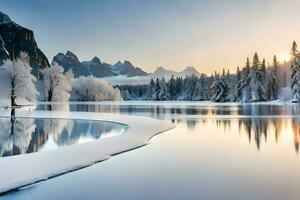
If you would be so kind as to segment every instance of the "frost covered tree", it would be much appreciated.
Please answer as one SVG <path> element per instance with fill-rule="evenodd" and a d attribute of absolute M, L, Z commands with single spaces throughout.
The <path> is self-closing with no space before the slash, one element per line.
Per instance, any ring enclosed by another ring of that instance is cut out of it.
<path fill-rule="evenodd" d="M 152 96 L 155 91 L 155 84 L 153 78 L 151 78 L 150 83 L 148 87 L 146 96 L 148 96 L 146 98 L 150 100 L 152 100 Z"/>
<path fill-rule="evenodd" d="M 176 90 L 176 81 L 173 75 L 172 75 L 170 80 L 169 81 L 167 85 L 168 85 L 169 94 L 171 99 L 173 100 L 174 98 L 175 100 L 177 95 Z"/>
<path fill-rule="evenodd" d="M 300 66 L 299 53 L 298 51 L 296 42 L 294 40 L 292 47 L 291 54 L 292 58 L 291 67 L 291 86 L 293 97 L 293 101 L 298 102 L 299 102 L 300 98 Z"/>
<path fill-rule="evenodd" d="M 247 102 L 251 100 L 251 90 L 250 83 L 251 79 L 250 74 L 251 71 L 250 66 L 250 61 L 248 57 L 246 63 L 246 64 L 242 71 L 241 76 L 242 78 L 241 82 L 242 82 L 241 86 L 242 94 L 242 100 L 243 102 Z"/>
<path fill-rule="evenodd" d="M 207 79 L 207 77 L 203 75 L 201 75 L 199 79 L 197 79 L 194 90 L 192 94 L 192 96 L 191 100 L 194 101 L 202 101 L 209 100 L 209 85 Z"/>
<path fill-rule="evenodd" d="M 230 100 L 232 101 L 239 102 L 243 99 L 242 98 L 243 93 L 242 95 L 244 84 L 243 86 L 243 81 L 240 69 L 239 68 L 238 66 L 237 69 L 235 80 L 235 84 L 232 92 L 231 93 Z"/>
<path fill-rule="evenodd" d="M 170 96 L 168 89 L 167 84 L 164 78 L 163 77 L 160 83 L 161 87 L 161 93 L 160 97 L 161 95 L 161 100 L 167 100 L 171 97 Z"/>
<path fill-rule="evenodd" d="M 182 92 L 183 88 L 183 81 L 182 77 L 178 77 L 176 78 L 176 82 L 175 85 L 176 83 L 175 89 L 176 87 L 176 94 L 178 95 Z"/>
<path fill-rule="evenodd" d="M 65 75 L 64 73 L 64 69 L 56 64 L 55 64 L 50 67 L 43 70 L 42 71 L 43 78 L 42 83 L 43 86 L 44 100 L 49 101 L 65 101 L 69 100 L 70 94 L 72 88 L 71 86 L 71 82 L 73 78 L 73 74 L 72 71 L 68 71 Z"/>
<path fill-rule="evenodd" d="M 268 97 L 271 101 L 272 100 L 278 99 L 279 89 L 279 82 L 278 67 L 278 63 L 276 55 L 274 55 L 273 60 L 273 67 L 272 67 L 270 72 L 270 76 L 268 80 Z"/>
<path fill-rule="evenodd" d="M 178 99 L 179 100 L 181 100 L 192 101 L 193 93 L 194 93 L 197 81 L 197 77 L 195 76 L 186 76 L 184 80 L 183 81 L 183 85 L 182 92 L 179 94 Z"/>
<path fill-rule="evenodd" d="M 87 76 L 89 77 L 80 77 L 72 82 L 72 88 L 71 95 L 70 99 L 76 101 L 76 100 L 81 101 L 121 101 L 122 99 L 121 94 L 118 88 L 114 88 L 105 81 L 91 76 Z"/>
<path fill-rule="evenodd" d="M 36 80 L 35 76 L 31 74 L 32 69 L 29 63 L 29 58 L 27 53 L 21 52 L 17 59 L 11 60 L 5 60 L 3 64 L 0 69 L 1 76 L 1 81 L 8 89 L 8 91 L 4 91 L 5 89 L 2 90 L 2 94 L 6 98 L 10 98 L 11 107 L 17 106 L 16 99 L 17 97 L 25 99 L 32 102 L 36 100 L 37 91 L 35 85 Z"/>
<path fill-rule="evenodd" d="M 159 101 L 160 99 L 160 95 L 159 97 L 161 88 L 160 85 L 158 77 L 155 84 L 155 87 L 154 92 L 152 98 L 152 99 L 156 101 Z"/>
<path fill-rule="evenodd" d="M 265 75 L 263 74 L 265 69 L 264 68 L 260 62 L 257 52 L 256 54 L 255 52 L 252 63 L 253 61 L 252 67 L 250 71 L 250 78 L 251 96 L 251 101 L 262 101 L 266 100 L 265 93 L 266 93 L 265 88 L 264 81 L 264 77 Z"/>
<path fill-rule="evenodd" d="M 155 86 L 155 90 L 153 96 L 153 98 L 152 99 L 156 101 L 163 101 L 168 100 L 169 96 L 167 86 L 164 78 L 163 77 L 161 81 L 157 78 Z"/>
<path fill-rule="evenodd" d="M 217 74 L 216 74 L 213 79 L 213 82 L 211 87 L 212 91 L 212 93 L 211 100 L 217 102 L 224 102 L 228 101 L 228 99 L 229 89 L 227 84 L 225 80 L 225 77 L 221 76 L 221 77 Z"/>

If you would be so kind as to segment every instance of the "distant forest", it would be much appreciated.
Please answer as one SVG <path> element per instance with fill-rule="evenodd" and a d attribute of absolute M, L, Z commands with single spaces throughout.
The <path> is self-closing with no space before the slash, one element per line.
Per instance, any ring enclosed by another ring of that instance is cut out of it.
<path fill-rule="evenodd" d="M 120 90 L 124 100 L 144 100 L 165 101 L 169 100 L 174 101 L 206 101 L 210 100 L 216 102 L 253 102 L 278 100 L 276 99 L 300 101 L 300 55 L 298 51 L 296 42 L 293 42 L 291 53 L 291 60 L 284 63 L 279 63 L 275 54 L 271 66 L 266 66 L 265 59 L 260 60 L 259 56 L 256 52 L 252 59 L 247 58 L 244 67 L 238 66 L 235 73 L 231 73 L 225 69 L 220 73 L 216 72 L 210 75 L 202 74 L 199 76 L 176 77 L 172 76 L 167 82 L 164 78 L 151 79 L 150 83 L 146 85 L 123 85 L 117 86 Z"/>

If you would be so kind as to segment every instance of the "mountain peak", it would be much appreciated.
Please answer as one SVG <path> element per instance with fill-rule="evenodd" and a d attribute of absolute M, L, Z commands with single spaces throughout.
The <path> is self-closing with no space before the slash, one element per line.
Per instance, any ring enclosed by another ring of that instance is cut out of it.
<path fill-rule="evenodd" d="M 127 60 L 125 60 L 123 64 L 124 65 L 129 65 L 133 66 L 131 62 Z"/>
<path fill-rule="evenodd" d="M 182 71 L 187 72 L 193 72 L 198 73 L 198 72 L 195 68 L 191 66 L 188 66 Z"/>
<path fill-rule="evenodd" d="M 93 65 L 97 65 L 102 64 L 100 59 L 96 56 L 91 60 Z"/>
<path fill-rule="evenodd" d="M 115 66 L 119 66 L 124 64 L 120 61 L 119 61 L 115 64 L 113 65 Z"/>
<path fill-rule="evenodd" d="M 165 70 L 164 67 L 160 66 L 156 69 L 156 71 Z"/>
<path fill-rule="evenodd" d="M 160 66 L 158 67 L 157 68 L 153 73 L 157 73 L 161 72 L 170 71 L 161 66 Z"/>
<path fill-rule="evenodd" d="M 167 78 L 173 75 L 174 74 L 176 74 L 176 72 L 169 70 L 168 70 L 161 66 L 159 66 L 152 74 L 153 77 L 160 77 L 158 78 L 162 77 L 166 77 Z"/>
<path fill-rule="evenodd" d="M 186 67 L 182 72 L 179 73 L 185 76 L 192 76 L 193 75 L 198 76 L 201 74 L 194 68 L 194 67 L 190 66 Z"/>
<path fill-rule="evenodd" d="M 78 57 L 73 53 L 72 52 L 68 50 L 65 54 L 65 56 L 73 59 L 74 60 L 75 60 L 79 61 Z"/>
<path fill-rule="evenodd" d="M 12 22 L 12 21 L 9 16 L 0 11 L 0 24 L 3 24 Z"/>

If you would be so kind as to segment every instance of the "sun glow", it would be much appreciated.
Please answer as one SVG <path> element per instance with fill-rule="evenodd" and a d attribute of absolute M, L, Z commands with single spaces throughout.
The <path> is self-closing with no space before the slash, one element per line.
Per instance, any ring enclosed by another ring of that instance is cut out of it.
<path fill-rule="evenodd" d="M 287 54 L 286 55 L 282 55 L 278 57 L 278 60 L 281 64 L 282 63 L 288 62 L 291 58 L 291 56 Z"/>

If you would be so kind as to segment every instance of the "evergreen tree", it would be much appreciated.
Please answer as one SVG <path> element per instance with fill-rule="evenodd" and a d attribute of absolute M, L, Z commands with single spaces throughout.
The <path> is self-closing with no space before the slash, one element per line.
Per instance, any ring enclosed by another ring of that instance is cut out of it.
<path fill-rule="evenodd" d="M 167 85 L 164 77 L 163 77 L 160 83 L 161 90 L 160 95 L 160 100 L 165 101 L 165 100 L 169 100 L 170 98 L 170 97 Z"/>
<path fill-rule="evenodd" d="M 251 79 L 250 74 L 250 61 L 248 57 L 246 63 L 246 64 L 241 73 L 241 83 L 239 88 L 238 89 L 237 93 L 241 93 L 241 99 L 236 99 L 236 101 L 241 101 L 247 102 L 251 100 L 251 90 L 250 83 Z"/>
<path fill-rule="evenodd" d="M 176 90 L 176 94 L 179 95 L 182 93 L 183 86 L 183 82 L 182 77 L 177 77 L 176 80 L 176 87 L 175 85 Z"/>
<path fill-rule="evenodd" d="M 191 100 L 194 101 L 202 101 L 209 100 L 209 85 L 207 79 L 205 75 L 201 75 L 199 79 L 197 79 L 196 83 L 192 96 Z"/>
<path fill-rule="evenodd" d="M 153 95 L 155 91 L 155 83 L 153 79 L 154 78 L 151 78 L 150 83 L 147 89 L 146 99 L 152 100 Z"/>
<path fill-rule="evenodd" d="M 259 77 L 261 82 L 263 82 L 264 83 L 266 79 L 266 67 L 265 60 L 264 58 L 261 65 L 260 72 L 261 72 Z"/>
<path fill-rule="evenodd" d="M 294 40 L 292 47 L 291 54 L 292 58 L 291 69 L 291 85 L 293 97 L 293 101 L 295 101 L 299 102 L 300 98 L 300 70 L 299 57 L 299 53 L 297 49 L 297 45 L 295 41 Z"/>
<path fill-rule="evenodd" d="M 155 84 L 154 92 L 152 98 L 153 100 L 158 101 L 160 100 L 159 96 L 161 88 L 160 85 L 158 77 Z"/>
<path fill-rule="evenodd" d="M 184 82 L 183 90 L 181 94 L 178 98 L 178 100 L 186 100 L 191 101 L 193 97 L 193 93 L 194 93 L 198 78 L 194 75 L 190 76 L 186 76 L 186 77 L 183 82 Z"/>
<path fill-rule="evenodd" d="M 170 96 L 170 99 L 176 99 L 177 94 L 176 89 L 176 81 L 173 75 L 172 74 L 171 78 L 168 83 L 168 88 Z"/>
<path fill-rule="evenodd" d="M 231 98 L 230 99 L 231 101 L 235 101 L 238 102 L 242 100 L 243 83 L 243 81 L 239 67 L 237 67 L 237 70 L 235 80 L 235 86 L 232 92 Z"/>
<path fill-rule="evenodd" d="M 248 57 L 247 59 L 245 69 L 245 75 L 248 76 L 249 76 L 250 72 L 250 61 Z"/>
<path fill-rule="evenodd" d="M 212 86 L 212 95 L 211 100 L 217 102 L 224 102 L 228 101 L 228 99 L 229 89 L 227 84 L 224 78 L 225 77 L 220 77 L 219 75 L 215 75 L 213 81 L 211 88 Z"/>
<path fill-rule="evenodd" d="M 255 53 L 253 58 L 253 62 L 252 67 L 250 71 L 250 78 L 251 96 L 251 101 L 261 101 L 266 100 L 265 93 L 265 88 L 263 78 L 264 77 L 263 72 L 263 68 L 261 64 L 257 53 Z"/>
<path fill-rule="evenodd" d="M 225 74 L 225 69 L 223 68 L 222 76 L 224 77 L 226 73 Z"/>
<path fill-rule="evenodd" d="M 278 67 L 278 63 L 276 55 L 274 55 L 273 60 L 273 66 L 271 70 L 270 75 L 268 82 L 268 97 L 270 100 L 274 100 L 278 99 L 279 89 L 279 82 Z"/>
<path fill-rule="evenodd" d="M 156 101 L 164 101 L 169 99 L 169 95 L 167 87 L 167 85 L 164 78 L 163 77 L 161 81 L 159 81 L 158 77 L 155 85 L 155 91 L 153 95 L 153 98 L 152 99 Z"/>

